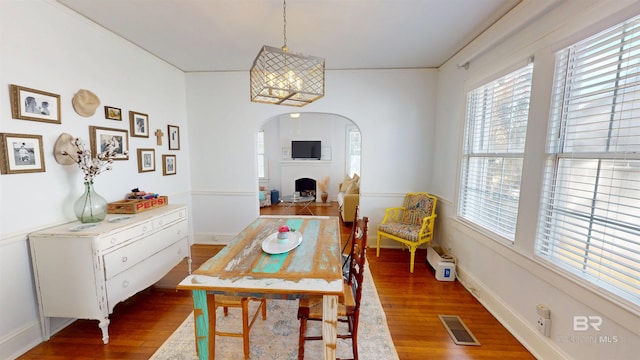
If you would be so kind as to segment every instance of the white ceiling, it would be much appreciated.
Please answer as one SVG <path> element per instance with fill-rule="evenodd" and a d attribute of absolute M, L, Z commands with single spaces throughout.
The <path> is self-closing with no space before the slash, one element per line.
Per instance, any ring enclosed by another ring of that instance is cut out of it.
<path fill-rule="evenodd" d="M 472 40 L 519 3 L 522 0 L 289 0 L 286 5 L 287 30 L 287 45 L 290 51 L 326 58 L 326 69 L 434 68 L 439 67 Z M 262 45 L 281 47 L 283 43 L 283 4 L 280 0 L 56 0 L 60 3 L 135 44 L 185 72 L 210 71 L 248 71 Z"/>

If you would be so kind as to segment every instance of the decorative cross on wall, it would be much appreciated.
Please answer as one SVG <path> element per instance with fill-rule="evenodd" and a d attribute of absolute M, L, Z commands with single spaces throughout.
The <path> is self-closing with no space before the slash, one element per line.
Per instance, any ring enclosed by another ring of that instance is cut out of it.
<path fill-rule="evenodd" d="M 160 130 L 162 129 L 157 129 L 154 134 L 157 138 L 157 145 L 162 145 L 162 136 L 165 134 Z"/>

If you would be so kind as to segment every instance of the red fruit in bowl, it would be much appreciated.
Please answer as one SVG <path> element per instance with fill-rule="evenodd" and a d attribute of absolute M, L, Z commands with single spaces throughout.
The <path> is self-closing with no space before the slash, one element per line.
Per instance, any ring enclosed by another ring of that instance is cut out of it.
<path fill-rule="evenodd" d="M 290 231 L 288 226 L 284 225 L 279 227 L 278 232 L 282 233 L 284 232 L 288 232 Z"/>

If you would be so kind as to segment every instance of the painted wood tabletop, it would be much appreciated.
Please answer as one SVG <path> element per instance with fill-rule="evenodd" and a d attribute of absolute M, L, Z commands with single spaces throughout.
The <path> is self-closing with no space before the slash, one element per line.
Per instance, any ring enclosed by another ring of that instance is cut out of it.
<path fill-rule="evenodd" d="M 178 285 L 178 289 L 200 289 L 212 292 L 246 296 L 259 295 L 276 298 L 283 297 L 297 297 L 308 294 L 342 294 L 340 234 L 338 217 L 317 216 L 312 217 L 306 216 L 291 217 L 275 216 L 263 216 L 258 218 L 243 230 L 224 248 L 215 256 L 211 258 Z M 269 254 L 263 251 L 262 242 L 277 231 L 282 224 L 302 233 L 302 240 L 299 246 L 288 252 L 280 254 Z"/>

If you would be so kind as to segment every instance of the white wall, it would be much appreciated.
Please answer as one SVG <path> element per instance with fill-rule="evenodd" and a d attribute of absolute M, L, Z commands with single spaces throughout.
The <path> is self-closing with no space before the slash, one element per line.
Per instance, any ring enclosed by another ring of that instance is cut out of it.
<path fill-rule="evenodd" d="M 113 171 L 99 176 L 96 189 L 110 201 L 119 199 L 134 186 L 170 195 L 170 202 L 190 202 L 195 235 L 202 241 L 222 240 L 236 233 L 258 215 L 255 134 L 267 120 L 294 111 L 337 114 L 353 121 L 361 130 L 363 150 L 361 200 L 362 214 L 370 217 L 372 230 L 381 219 L 385 208 L 399 204 L 407 191 L 431 191 L 440 197 L 436 237 L 459 257 L 461 279 L 498 318 L 540 358 L 634 358 L 640 333 L 638 314 L 556 273 L 533 257 L 532 243 L 538 196 L 540 147 L 546 125 L 548 94 L 534 91 L 532 103 L 534 126 L 530 126 L 522 198 L 524 204 L 515 247 L 509 247 L 456 220 L 455 214 L 459 153 L 465 94 L 469 87 L 535 54 L 536 58 L 534 88 L 549 86 L 553 51 L 563 43 L 640 11 L 637 7 L 625 9 L 637 1 L 524 0 L 518 12 L 508 16 L 440 69 L 328 71 L 326 75 L 326 97 L 301 109 L 250 103 L 248 99 L 248 72 L 194 73 L 185 75 L 50 0 L 0 1 L 0 95 L 6 106 L 0 106 L 0 130 L 4 132 L 40 134 L 44 137 L 46 173 L 0 175 L 0 288 L 12 290 L 0 293 L 0 358 L 9 358 L 41 341 L 26 238 L 29 231 L 72 220 L 71 203 L 81 192 L 82 178 L 79 169 L 57 165 L 51 153 L 53 143 L 62 131 L 87 138 L 89 125 L 128 129 L 128 124 L 103 119 L 100 109 L 92 118 L 81 118 L 72 111 L 70 99 L 79 88 L 87 88 L 99 95 L 104 105 L 149 113 L 152 130 L 171 124 L 181 126 L 181 151 L 170 152 L 150 139 L 130 138 L 130 148 L 155 147 L 157 158 L 163 153 L 178 154 L 178 176 L 162 177 L 160 172 L 138 174 L 135 155 L 129 161 L 116 163 Z M 8 105 L 8 85 L 12 83 L 58 93 L 63 99 L 63 124 L 57 125 L 12 119 Z M 563 341 L 559 336 L 573 335 L 569 328 L 572 316 L 581 314 L 605 316 L 604 335 L 619 337 L 616 344 L 594 344 Z M 536 303 L 543 303 L 552 309 L 552 338 L 541 338 L 533 328 Z M 471 56 L 470 70 L 456 68 Z M 535 20 L 535 14 L 546 14 L 541 20 Z"/>
<path fill-rule="evenodd" d="M 411 191 L 424 191 L 430 189 L 432 151 L 434 131 L 435 94 L 437 71 L 422 69 L 409 70 L 388 70 L 326 71 L 326 97 L 301 109 L 254 103 L 249 102 L 247 90 L 249 79 L 248 72 L 202 73 L 187 74 L 187 94 L 192 164 L 199 164 L 192 169 L 194 228 L 198 242 L 225 242 L 259 214 L 255 149 L 255 134 L 268 119 L 291 112 L 336 114 L 352 121 L 359 127 L 362 138 L 361 211 L 371 217 L 372 229 L 381 220 L 385 207 L 400 205 L 404 193 Z M 338 184 L 332 183 L 329 188 L 334 189 Z"/>
<path fill-rule="evenodd" d="M 640 13 L 638 1 L 527 1 L 516 16 L 509 16 L 501 21 L 489 32 L 491 36 L 482 36 L 440 69 L 432 191 L 440 197 L 437 239 L 458 258 L 460 279 L 499 320 L 540 359 L 564 358 L 585 359 L 636 359 L 640 341 L 640 311 L 638 306 L 622 305 L 604 291 L 593 289 L 567 277 L 534 256 L 535 231 L 539 204 L 542 169 L 555 51 L 573 42 L 589 36 L 608 26 Z M 459 174 L 460 154 L 466 92 L 480 83 L 525 63 L 531 55 L 535 56 L 533 87 L 516 238 L 514 246 L 499 241 L 496 237 L 467 225 L 456 218 L 457 180 Z M 551 338 L 542 337 L 535 330 L 536 304 L 543 304 L 551 309 Z M 573 330 L 573 316 L 602 316 L 604 321 L 601 331 L 578 332 Z M 465 62 L 471 57 L 469 69 L 465 70 L 456 66 Z M 530 14 L 544 13 L 544 17 L 537 19 Z M 532 20 L 523 24 L 525 18 Z"/>
<path fill-rule="evenodd" d="M 75 165 L 65 166 L 57 164 L 52 154 L 54 142 L 63 131 L 89 142 L 89 125 L 129 130 L 128 111 L 132 110 L 148 114 L 152 134 L 157 128 L 167 134 L 167 124 L 179 125 L 183 137 L 180 151 L 168 151 L 165 135 L 164 146 L 157 146 L 155 135 L 148 138 L 129 138 L 129 161 L 115 161 L 112 171 L 99 175 L 95 182 L 96 191 L 110 201 L 121 200 L 133 187 L 168 195 L 170 203 L 189 203 L 189 176 L 190 170 L 189 145 L 186 134 L 189 130 L 186 120 L 186 94 L 184 74 L 136 47 L 50 0 L 4 1 L 0 2 L 0 132 L 42 135 L 46 172 L 0 175 L 0 290 L 0 349 L 0 359 L 8 359 L 20 354 L 42 340 L 26 235 L 33 230 L 74 220 L 72 206 L 83 190 L 83 174 Z M 61 96 L 62 125 L 12 119 L 9 98 L 9 83 L 51 92 Z M 76 115 L 71 104 L 72 96 L 81 88 L 89 89 L 98 95 L 102 103 L 94 116 L 87 118 Z M 137 147 L 154 148 L 156 152 L 156 171 L 152 173 L 137 173 Z M 161 154 L 177 154 L 177 176 L 162 176 Z M 103 104 L 122 108 L 124 121 L 105 120 Z"/>

